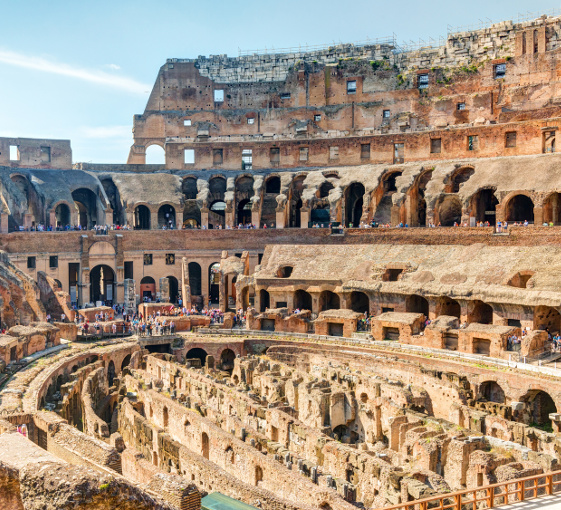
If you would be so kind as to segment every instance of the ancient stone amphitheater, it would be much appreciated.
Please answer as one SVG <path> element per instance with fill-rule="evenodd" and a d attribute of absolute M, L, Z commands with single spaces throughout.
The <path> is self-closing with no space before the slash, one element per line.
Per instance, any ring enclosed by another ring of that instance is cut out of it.
<path fill-rule="evenodd" d="M 312 52 L 170 59 L 161 67 L 144 113 L 134 116 L 134 142 L 126 165 L 73 163 L 69 141 L 0 138 L 0 501 L 0 510 L 71 509 L 105 510 L 262 508 L 268 510 L 322 509 L 477 510 L 503 505 L 558 504 L 561 487 L 561 300 L 561 158 L 556 152 L 556 134 L 561 124 L 561 18 L 546 16 L 518 23 L 503 22 L 478 31 L 449 34 L 445 46 L 405 50 L 390 40 L 366 45 L 339 45 Z M 162 164 L 145 164 L 149 152 L 160 151 Z"/>

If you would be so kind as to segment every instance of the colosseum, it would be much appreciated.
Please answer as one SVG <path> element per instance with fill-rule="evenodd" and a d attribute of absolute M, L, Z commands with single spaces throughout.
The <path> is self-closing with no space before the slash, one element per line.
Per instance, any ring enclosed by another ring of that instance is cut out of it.
<path fill-rule="evenodd" d="M 477 510 L 506 505 L 552 507 L 561 503 L 561 328 L 561 157 L 556 150 L 556 135 L 561 123 L 561 17 L 544 16 L 516 23 L 505 21 L 473 32 L 449 33 L 442 47 L 402 48 L 392 39 L 362 45 L 342 44 L 306 52 L 168 59 L 160 69 L 144 112 L 133 116 L 133 145 L 124 164 L 73 163 L 70 140 L 0 138 L 0 510 L 192 510 L 257 509 L 272 510 L 432 509 Z M 146 164 L 146 151 L 160 151 L 163 164 Z"/>

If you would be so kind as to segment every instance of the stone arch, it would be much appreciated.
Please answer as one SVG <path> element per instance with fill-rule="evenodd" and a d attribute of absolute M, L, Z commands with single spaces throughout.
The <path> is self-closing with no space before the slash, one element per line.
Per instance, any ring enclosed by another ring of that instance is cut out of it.
<path fill-rule="evenodd" d="M 124 213 L 123 205 L 118 188 L 111 177 L 105 177 L 100 180 L 110 205 L 111 209 L 113 210 L 112 223 L 116 225 L 123 225 L 126 221 Z"/>
<path fill-rule="evenodd" d="M 103 302 L 107 305 L 112 305 L 116 295 L 115 290 L 116 278 L 115 271 L 109 266 L 105 264 L 100 264 L 90 270 L 90 302 L 95 303 L 99 301 Z"/>
<path fill-rule="evenodd" d="M 225 227 L 225 212 L 227 206 L 225 200 L 217 200 L 210 205 L 209 210 L 209 228 Z"/>
<path fill-rule="evenodd" d="M 140 284 L 140 291 L 142 298 L 147 298 L 154 299 L 156 292 L 156 286 L 154 278 L 150 276 L 146 276 L 141 279 Z"/>
<path fill-rule="evenodd" d="M 121 364 L 121 372 L 130 364 L 131 358 L 131 354 L 128 354 L 123 360 Z"/>
<path fill-rule="evenodd" d="M 263 471 L 261 467 L 257 465 L 256 467 L 255 465 L 255 485 L 258 486 L 260 482 L 264 481 L 263 480 Z"/>
<path fill-rule="evenodd" d="M 69 206 L 66 202 L 62 202 L 57 204 L 55 208 L 55 223 L 54 227 L 59 228 L 63 228 L 71 224 L 71 211 Z"/>
<path fill-rule="evenodd" d="M 534 223 L 534 203 L 531 197 L 526 194 L 521 192 L 510 197 L 506 203 L 504 208 L 506 221 L 515 222 L 522 222 L 527 221 L 530 223 Z"/>
<path fill-rule="evenodd" d="M 192 176 L 185 176 L 182 181 L 181 189 L 185 200 L 193 200 L 197 198 L 198 191 L 197 186 L 197 179 Z"/>
<path fill-rule="evenodd" d="M 145 164 L 164 165 L 166 162 L 166 154 L 163 142 L 156 141 L 152 141 L 145 145 Z"/>
<path fill-rule="evenodd" d="M 219 292 L 220 270 L 220 262 L 215 262 L 210 264 L 208 269 L 209 287 L 209 304 L 219 302 Z"/>
<path fill-rule="evenodd" d="M 206 351 L 204 349 L 200 348 L 193 348 L 188 351 L 186 355 L 186 359 L 199 359 L 201 362 L 201 366 L 205 366 L 206 364 L 206 359 L 208 355 Z"/>
<path fill-rule="evenodd" d="M 540 427 L 551 427 L 551 422 L 549 415 L 553 413 L 557 413 L 557 407 L 552 397 L 546 392 L 542 390 L 532 389 L 525 394 L 522 398 L 522 401 L 526 403 L 526 407 L 529 414 L 529 425 L 536 425 Z"/>
<path fill-rule="evenodd" d="M 170 204 L 164 204 L 159 207 L 158 212 L 158 228 L 166 227 L 167 228 L 176 228 L 176 212 L 174 207 Z"/>
<path fill-rule="evenodd" d="M 264 289 L 259 290 L 260 304 L 260 312 L 265 312 L 269 307 L 270 309 L 270 295 L 268 291 Z"/>
<path fill-rule="evenodd" d="M 151 212 L 147 205 L 140 204 L 135 207 L 134 211 L 133 222 L 133 228 L 136 230 L 149 230 L 151 227 Z"/>
<path fill-rule="evenodd" d="M 452 226 L 455 224 L 461 224 L 462 212 L 462 205 L 460 199 L 454 195 L 443 195 L 439 201 L 437 208 L 438 221 L 443 226 Z"/>
<path fill-rule="evenodd" d="M 358 227 L 361 222 L 365 190 L 364 184 L 355 182 L 350 184 L 345 191 L 345 222 L 346 226 L 351 226 Z"/>
<path fill-rule="evenodd" d="M 427 299 L 422 296 L 418 295 L 409 295 L 406 299 L 406 311 L 414 313 L 421 313 L 427 317 L 429 316 L 429 303 Z"/>
<path fill-rule="evenodd" d="M 493 188 L 482 188 L 473 195 L 470 200 L 470 204 L 471 216 L 474 217 L 476 222 L 487 222 L 491 225 L 494 226 L 496 222 L 496 207 L 499 203 L 499 202 L 495 195 Z"/>
<path fill-rule="evenodd" d="M 251 219 L 252 203 L 251 199 L 254 194 L 254 180 L 252 175 L 244 174 L 238 177 L 235 182 L 235 186 L 236 224 L 247 224 L 251 223 Z"/>
<path fill-rule="evenodd" d="M 557 332 L 561 332 L 561 316 L 559 312 L 556 308 L 545 306 L 537 306 L 534 311 L 534 321 L 533 327 L 537 330 L 548 330 L 552 334 Z"/>
<path fill-rule="evenodd" d="M 107 372 L 107 378 L 109 385 L 109 386 L 113 386 L 113 382 L 116 375 L 115 365 L 113 361 L 114 360 L 111 360 L 108 365 Z"/>
<path fill-rule="evenodd" d="M 288 226 L 294 228 L 301 228 L 301 209 L 303 204 L 302 200 L 302 196 L 304 188 L 304 181 L 306 178 L 307 174 L 300 174 L 295 176 L 290 185 L 288 205 Z"/>
<path fill-rule="evenodd" d="M 295 291 L 294 298 L 294 308 L 302 310 L 312 310 L 312 296 L 307 292 L 301 289 Z"/>
<path fill-rule="evenodd" d="M 553 192 L 544 200 L 543 205 L 543 221 L 547 223 L 552 223 L 556 225 L 561 223 L 561 194 L 557 192 Z"/>
<path fill-rule="evenodd" d="M 270 175 L 265 182 L 265 192 L 268 194 L 272 194 L 279 195 L 281 188 L 281 178 L 277 175 Z"/>
<path fill-rule="evenodd" d="M 453 171 L 450 177 L 448 184 L 445 189 L 445 193 L 458 193 L 462 185 L 469 180 L 476 170 L 471 166 L 465 166 L 457 169 Z"/>
<path fill-rule="evenodd" d="M 92 228 L 93 226 L 97 224 L 98 218 L 98 199 L 96 194 L 89 188 L 79 188 L 72 191 L 72 197 L 74 201 L 75 207 L 78 213 L 78 225 L 86 229 Z"/>
<path fill-rule="evenodd" d="M 321 292 L 319 299 L 319 311 L 329 310 L 334 309 L 340 309 L 340 299 L 338 295 L 331 291 L 326 290 Z"/>
<path fill-rule="evenodd" d="M 180 294 L 179 293 L 179 284 L 178 280 L 175 276 L 171 275 L 169 275 L 165 278 L 168 278 L 169 284 L 169 302 L 172 303 L 177 303 Z"/>
<path fill-rule="evenodd" d="M 92 244 L 89 249 L 88 253 L 90 257 L 101 256 L 115 257 L 115 249 L 113 245 L 109 242 L 105 241 L 97 241 Z"/>
<path fill-rule="evenodd" d="M 495 381 L 485 381 L 480 384 L 479 389 L 479 396 L 483 398 L 489 402 L 495 402 L 501 404 L 505 404 L 506 400 L 505 393 L 502 387 Z"/>
<path fill-rule="evenodd" d="M 414 226 L 421 226 L 423 227 L 427 225 L 427 205 L 425 197 L 426 186 L 432 177 L 433 169 L 429 169 L 422 172 L 417 178 L 410 194 L 411 196 L 411 224 Z"/>
<path fill-rule="evenodd" d="M 482 324 L 493 324 L 493 307 L 490 305 L 479 300 L 475 300 L 471 305 L 471 311 L 468 315 L 468 323 L 476 322 Z"/>
<path fill-rule="evenodd" d="M 455 300 L 446 296 L 441 296 L 439 299 L 439 315 L 453 316 L 459 318 L 461 317 L 461 307 L 459 303 Z"/>
<path fill-rule="evenodd" d="M 372 201 L 372 205 L 374 209 L 373 220 L 378 223 L 385 224 L 391 223 L 391 212 L 393 204 L 392 196 L 397 192 L 397 178 L 402 175 L 402 171 L 396 170 L 392 170 L 383 175 L 380 183 L 374 193 L 374 198 Z"/>
<path fill-rule="evenodd" d="M 228 348 L 226 348 L 221 351 L 220 359 L 222 370 L 229 370 L 231 371 L 234 367 L 234 361 L 236 357 L 234 351 Z"/>
<path fill-rule="evenodd" d="M 328 181 L 324 181 L 320 186 L 316 194 L 318 199 L 319 198 L 328 198 L 329 194 L 332 189 L 334 189 L 334 185 L 330 182 Z"/>
<path fill-rule="evenodd" d="M 200 264 L 193 262 L 189 262 L 188 267 L 188 275 L 191 295 L 196 296 L 202 295 L 202 273 Z"/>
<path fill-rule="evenodd" d="M 357 291 L 352 291 L 350 297 L 350 308 L 354 311 L 360 313 L 369 313 L 370 309 L 370 300 L 367 294 L 363 292 Z"/>
<path fill-rule="evenodd" d="M 205 459 L 209 460 L 210 448 L 209 435 L 205 432 L 203 432 L 201 436 L 201 445 L 202 455 Z"/>

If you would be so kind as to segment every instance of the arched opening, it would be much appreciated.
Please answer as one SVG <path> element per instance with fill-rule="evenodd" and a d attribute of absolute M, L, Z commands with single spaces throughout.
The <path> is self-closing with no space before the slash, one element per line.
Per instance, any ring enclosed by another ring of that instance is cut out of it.
<path fill-rule="evenodd" d="M 135 208 L 134 213 L 134 220 L 133 226 L 135 230 L 149 230 L 151 227 L 151 213 L 148 207 L 144 205 L 140 205 Z"/>
<path fill-rule="evenodd" d="M 112 359 L 109 363 L 107 372 L 107 376 L 108 382 L 110 387 L 113 386 L 113 382 L 116 375 L 115 366 L 115 365 Z"/>
<path fill-rule="evenodd" d="M 280 278 L 289 278 L 291 275 L 293 271 L 293 267 L 291 266 L 281 266 L 277 271 L 277 277 Z"/>
<path fill-rule="evenodd" d="M 201 211 L 196 199 L 198 191 L 197 188 L 197 180 L 193 177 L 186 177 L 182 183 L 182 192 L 184 196 L 183 225 L 184 228 L 198 228 L 201 223 Z"/>
<path fill-rule="evenodd" d="M 161 228 L 165 227 L 171 229 L 175 228 L 176 224 L 176 219 L 175 208 L 168 204 L 164 204 L 159 208 L 158 213 L 158 227 Z"/>
<path fill-rule="evenodd" d="M 252 223 L 251 218 L 252 203 L 251 200 L 254 194 L 254 179 L 250 176 L 245 175 L 238 178 L 235 184 L 236 214 L 236 224 L 241 224 L 243 225 Z"/>
<path fill-rule="evenodd" d="M 386 174 L 383 178 L 382 181 L 375 194 L 380 199 L 374 201 L 376 208 L 373 218 L 377 223 L 386 224 L 391 223 L 391 210 L 393 205 L 392 198 L 393 194 L 397 191 L 396 179 L 402 175 L 402 172 L 398 171 Z"/>
<path fill-rule="evenodd" d="M 201 362 L 201 366 L 205 366 L 206 365 L 206 361 L 207 353 L 204 349 L 200 348 L 193 348 L 188 351 L 186 355 L 186 359 L 199 359 Z"/>
<path fill-rule="evenodd" d="M 353 444 L 357 442 L 358 438 L 358 434 L 352 430 L 347 426 L 343 424 L 336 426 L 333 430 L 333 434 L 337 437 L 340 442 L 348 444 Z"/>
<path fill-rule="evenodd" d="M 225 217 L 226 203 L 223 201 L 215 201 L 210 207 L 209 212 L 209 228 L 216 228 L 225 226 Z"/>
<path fill-rule="evenodd" d="M 263 479 L 263 471 L 261 467 L 260 466 L 256 466 L 255 469 L 255 485 L 258 486 L 259 482 L 261 482 Z"/>
<path fill-rule="evenodd" d="M 358 227 L 361 221 L 363 205 L 363 198 L 365 191 L 364 185 L 361 183 L 352 183 L 347 189 L 345 193 L 345 222 L 347 227 Z"/>
<path fill-rule="evenodd" d="M 251 210 L 252 204 L 249 198 L 241 201 L 238 205 L 237 223 L 239 224 L 246 225 L 251 223 Z"/>
<path fill-rule="evenodd" d="M 268 291 L 264 289 L 261 289 L 259 294 L 260 298 L 260 312 L 265 312 L 269 307 L 270 309 L 270 295 Z"/>
<path fill-rule="evenodd" d="M 55 217 L 56 227 L 63 228 L 70 225 L 71 219 L 70 209 L 68 205 L 63 202 L 56 207 L 55 212 Z"/>
<path fill-rule="evenodd" d="M 193 200 L 197 198 L 197 192 L 198 194 L 197 185 L 197 180 L 193 177 L 185 177 L 182 182 L 182 193 L 184 196 L 185 200 Z"/>
<path fill-rule="evenodd" d="M 168 408 L 165 406 L 164 405 L 163 412 L 163 424 L 164 428 L 167 428 L 169 425 L 169 415 Z"/>
<path fill-rule="evenodd" d="M 462 207 L 460 200 L 455 196 L 446 196 L 442 198 L 438 207 L 438 215 L 439 221 L 442 226 L 454 226 L 454 224 L 461 225 Z"/>
<path fill-rule="evenodd" d="M 558 310 L 552 307 L 544 306 L 537 306 L 534 311 L 534 329 L 539 330 L 546 330 L 553 334 L 561 332 L 560 326 L 561 320 L 561 316 Z"/>
<path fill-rule="evenodd" d="M 557 409 L 555 403 L 550 395 L 544 391 L 540 390 L 531 390 L 521 399 L 525 402 L 530 415 L 529 421 L 528 425 L 535 426 L 551 431 L 551 422 L 549 415 L 553 413 L 557 413 Z"/>
<path fill-rule="evenodd" d="M 300 289 L 295 292 L 294 297 L 294 308 L 302 310 L 312 310 L 312 296 L 307 292 Z"/>
<path fill-rule="evenodd" d="M 493 189 L 486 188 L 478 191 L 473 197 L 471 201 L 471 208 L 472 214 L 475 218 L 476 222 L 487 222 L 491 225 L 494 226 L 496 222 L 496 207 L 499 202 L 494 193 Z"/>
<path fill-rule="evenodd" d="M 123 360 L 122 364 L 121 365 L 121 371 L 122 373 L 123 369 L 129 365 L 131 360 L 131 356 L 129 353 Z"/>
<path fill-rule="evenodd" d="M 418 179 L 417 188 L 417 209 L 416 213 L 417 217 L 417 226 L 426 226 L 427 208 L 425 197 L 426 186 L 432 177 L 433 170 L 429 170 L 422 173 Z"/>
<path fill-rule="evenodd" d="M 156 293 L 156 287 L 154 277 L 146 276 L 141 279 L 140 286 L 140 291 L 143 301 L 151 301 L 155 299 Z"/>
<path fill-rule="evenodd" d="M 172 303 L 176 303 L 178 302 L 179 294 L 179 284 L 177 278 L 173 276 L 167 276 L 167 277 L 169 281 L 169 302 Z"/>
<path fill-rule="evenodd" d="M 357 291 L 352 291 L 350 298 L 350 306 L 353 311 L 360 313 L 369 313 L 369 298 L 366 293 Z"/>
<path fill-rule="evenodd" d="M 113 303 L 115 295 L 115 273 L 112 268 L 106 265 L 97 265 L 90 272 L 90 301 L 93 303 L 101 302 L 105 305 L 111 306 Z"/>
<path fill-rule="evenodd" d="M 111 208 L 113 210 L 112 223 L 116 225 L 123 225 L 125 222 L 123 211 L 122 202 L 120 198 L 120 194 L 118 189 L 111 178 L 105 178 L 100 180 L 103 187 Z"/>
<path fill-rule="evenodd" d="M 451 177 L 448 185 L 446 191 L 448 193 L 458 193 L 460 189 L 461 185 L 468 181 L 474 173 L 474 169 L 470 167 L 465 167 L 457 170 L 453 173 Z"/>
<path fill-rule="evenodd" d="M 561 195 L 556 192 L 550 195 L 544 202 L 543 207 L 543 221 L 549 224 L 552 223 L 556 225 L 561 223 Z"/>
<path fill-rule="evenodd" d="M 146 164 L 165 165 L 165 152 L 164 148 L 154 143 L 145 149 L 145 156 L 146 154 L 145 160 Z"/>
<path fill-rule="evenodd" d="M 225 453 L 226 462 L 232 465 L 235 465 L 235 455 L 233 450 L 230 446 L 226 448 Z"/>
<path fill-rule="evenodd" d="M 219 294 L 220 272 L 220 263 L 217 262 L 209 266 L 209 304 L 217 304 L 219 301 Z"/>
<path fill-rule="evenodd" d="M 476 322 L 482 324 L 493 324 L 493 310 L 492 306 L 481 301 L 477 300 L 472 304 L 472 310 L 470 314 L 468 314 L 468 323 Z"/>
<path fill-rule="evenodd" d="M 209 451 L 210 447 L 209 442 L 209 437 L 206 432 L 203 432 L 201 437 L 201 441 L 202 455 L 205 459 L 209 460 Z"/>
<path fill-rule="evenodd" d="M 280 192 L 281 186 L 281 182 L 280 177 L 276 176 L 271 176 L 273 177 L 268 178 L 266 182 L 266 193 L 269 194 L 279 194 Z"/>
<path fill-rule="evenodd" d="M 97 202 L 98 200 L 96 195 L 92 190 L 85 188 L 80 188 L 72 191 L 72 197 L 75 203 L 75 205 L 78 211 L 78 223 L 82 228 L 87 229 L 91 228 L 97 224 Z"/>
<path fill-rule="evenodd" d="M 304 181 L 306 177 L 304 174 L 295 178 L 291 183 L 289 195 L 290 196 L 289 203 L 289 217 L 288 226 L 292 228 L 301 228 L 301 209 L 303 204 L 301 199 L 304 187 Z"/>
<path fill-rule="evenodd" d="M 440 311 L 439 315 L 452 316 L 459 318 L 461 317 L 461 307 L 459 303 L 455 300 L 447 297 L 446 296 L 442 296 L 439 301 L 439 305 Z"/>
<path fill-rule="evenodd" d="M 326 181 L 321 184 L 321 185 L 318 191 L 318 198 L 328 198 L 331 190 L 334 189 L 334 185 L 330 182 Z"/>
<path fill-rule="evenodd" d="M 202 276 L 201 267 L 198 263 L 194 262 L 190 262 L 188 265 L 188 275 L 191 295 L 196 296 L 200 296 L 202 293 Z"/>
<path fill-rule="evenodd" d="M 230 349 L 227 348 L 222 351 L 220 358 L 221 366 L 222 370 L 229 371 L 233 370 L 234 367 L 235 353 Z"/>
<path fill-rule="evenodd" d="M 479 395 L 487 401 L 501 404 L 505 404 L 506 400 L 504 391 L 498 383 L 494 381 L 486 381 L 480 384 L 479 391 Z"/>
<path fill-rule="evenodd" d="M 530 223 L 534 223 L 534 203 L 527 195 L 516 195 L 510 199 L 505 208 L 505 220 L 513 222 L 522 222 L 527 221 Z"/>
<path fill-rule="evenodd" d="M 319 311 L 334 309 L 340 309 L 340 300 L 339 296 L 331 291 L 327 290 L 322 292 L 321 291 L 319 302 Z"/>
<path fill-rule="evenodd" d="M 427 317 L 429 316 L 429 303 L 427 299 L 422 296 L 418 295 L 411 295 L 406 298 L 406 311 L 413 313 L 421 313 Z"/>
<path fill-rule="evenodd" d="M 316 202 L 313 207 L 311 214 L 310 220 L 313 226 L 318 225 L 323 228 L 328 227 L 331 221 L 330 216 L 330 204 L 326 201 L 323 203 Z"/>

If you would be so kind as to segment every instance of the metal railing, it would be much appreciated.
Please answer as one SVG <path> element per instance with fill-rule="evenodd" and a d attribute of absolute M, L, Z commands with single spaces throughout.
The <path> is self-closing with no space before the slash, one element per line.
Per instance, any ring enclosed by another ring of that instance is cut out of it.
<path fill-rule="evenodd" d="M 488 509 L 561 493 L 561 470 L 551 473 L 532 476 L 476 488 L 464 490 L 400 504 L 384 508 L 384 510 L 446 510 L 450 509 L 457 510 L 475 510 Z"/>

